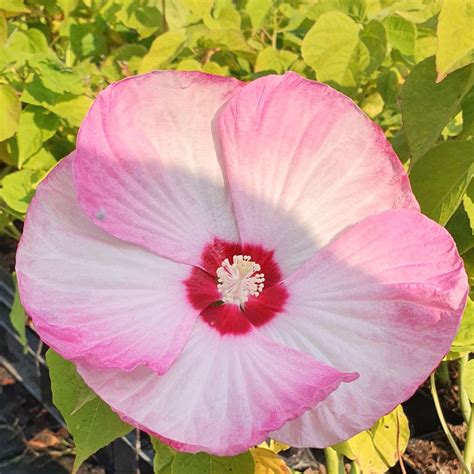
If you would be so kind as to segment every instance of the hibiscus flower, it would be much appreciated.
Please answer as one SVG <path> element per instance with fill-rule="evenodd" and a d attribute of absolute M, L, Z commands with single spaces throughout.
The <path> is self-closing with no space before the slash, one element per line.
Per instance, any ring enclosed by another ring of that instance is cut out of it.
<path fill-rule="evenodd" d="M 467 279 L 453 240 L 446 230 L 421 214 L 407 176 L 380 128 L 369 120 L 350 99 L 327 86 L 290 73 L 280 76 L 267 76 L 246 84 L 233 79 L 195 73 L 168 71 L 129 78 L 107 87 L 98 97 L 79 131 L 76 151 L 60 163 L 40 185 L 30 206 L 17 256 L 17 270 L 21 299 L 41 338 L 57 352 L 74 363 L 87 384 L 125 420 L 183 451 L 233 455 L 257 444 L 269 436 L 295 446 L 325 447 L 341 441 L 367 428 L 413 394 L 448 351 L 459 323 L 468 292 Z"/>

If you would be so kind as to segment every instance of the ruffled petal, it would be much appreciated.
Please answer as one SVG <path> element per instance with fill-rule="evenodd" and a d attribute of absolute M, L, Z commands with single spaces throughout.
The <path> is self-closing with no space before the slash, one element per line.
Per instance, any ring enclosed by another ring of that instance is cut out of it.
<path fill-rule="evenodd" d="M 18 248 L 16 268 L 22 302 L 42 339 L 67 359 L 83 358 L 93 365 L 131 370 L 141 363 L 159 373 L 165 372 L 182 350 L 199 312 L 188 303 L 183 282 L 191 271 L 189 266 L 159 257 L 138 246 L 120 240 L 111 236 L 89 221 L 78 204 L 74 190 L 72 175 L 73 155 L 62 161 L 39 186 L 29 209 L 22 238 Z"/>
<path fill-rule="evenodd" d="M 235 455 L 263 441 L 271 431 L 281 426 L 288 420 L 293 419 L 325 398 L 338 387 L 341 382 L 352 382 L 358 374 L 344 374 L 329 366 L 318 362 L 310 356 L 288 348 L 264 338 L 255 329 L 240 336 L 233 335 L 223 336 L 205 323 L 198 320 L 192 334 L 181 355 L 166 374 L 160 377 L 145 367 L 139 367 L 131 372 L 91 367 L 79 361 L 78 370 L 86 383 L 126 421 L 166 440 L 179 449 L 190 452 L 206 451 L 218 455 Z"/>
<path fill-rule="evenodd" d="M 405 210 L 392 210 L 367 218 L 342 233 L 285 281 L 290 296 L 283 314 L 260 328 L 263 334 L 290 347 L 304 351 L 342 370 L 356 370 L 361 376 L 356 382 L 343 386 L 315 408 L 273 434 L 275 438 L 295 446 L 323 447 L 340 442 L 369 427 L 380 417 L 411 396 L 448 351 L 458 327 L 468 292 L 467 277 L 452 238 L 443 228 L 419 213 Z"/>
<path fill-rule="evenodd" d="M 235 79 L 213 76 L 195 72 L 159 71 L 126 79 L 110 86 L 99 95 L 82 125 L 77 142 L 77 156 L 74 166 L 74 177 L 81 206 L 92 221 L 107 232 L 126 241 L 138 244 L 159 255 L 181 262 L 195 264 L 201 253 L 202 247 L 216 236 L 230 240 L 238 240 L 238 235 L 215 149 L 211 123 L 216 112 L 241 84 Z"/>
<path fill-rule="evenodd" d="M 311 257 L 335 235 L 349 225 L 375 213 L 394 208 L 420 209 L 411 191 L 407 176 L 381 129 L 366 117 L 351 100 L 328 86 L 305 79 L 295 73 L 288 73 L 283 76 L 267 76 L 251 83 L 236 93 L 218 113 L 217 126 L 224 163 L 242 242 L 249 241 L 275 250 L 276 258 L 286 275 Z"/>

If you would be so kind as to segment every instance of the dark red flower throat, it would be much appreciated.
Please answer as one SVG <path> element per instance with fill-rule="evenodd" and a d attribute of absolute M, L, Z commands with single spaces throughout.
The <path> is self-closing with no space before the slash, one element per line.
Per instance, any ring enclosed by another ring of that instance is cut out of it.
<path fill-rule="evenodd" d="M 189 301 L 200 313 L 203 320 L 222 334 L 242 334 L 251 330 L 252 326 L 258 327 L 267 323 L 283 310 L 289 294 L 281 282 L 282 276 L 279 268 L 274 258 L 274 252 L 265 249 L 259 245 L 234 243 L 216 239 L 204 248 L 201 257 L 201 268 L 194 267 L 185 283 Z M 252 261 L 260 265 L 259 273 L 263 273 L 265 279 L 263 289 L 258 296 L 249 295 L 247 300 L 244 304 L 228 303 L 223 301 L 223 295 L 218 289 L 217 271 L 226 259 L 232 264 L 233 256 L 250 256 Z"/>

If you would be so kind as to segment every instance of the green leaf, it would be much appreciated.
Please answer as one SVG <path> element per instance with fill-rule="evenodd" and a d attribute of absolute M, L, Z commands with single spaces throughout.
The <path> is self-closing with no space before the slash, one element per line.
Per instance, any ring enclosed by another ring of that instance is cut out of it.
<path fill-rule="evenodd" d="M 151 438 L 152 443 L 155 454 L 153 461 L 155 474 L 172 474 L 172 466 L 176 455 L 176 451 L 165 444 L 159 441 L 155 438 Z"/>
<path fill-rule="evenodd" d="M 81 96 L 77 97 L 66 97 L 62 100 L 57 101 L 54 105 L 46 105 L 45 108 L 46 108 L 60 117 L 65 119 L 71 126 L 79 127 L 90 108 L 93 102 L 93 100 L 85 96 Z"/>
<path fill-rule="evenodd" d="M 469 222 L 472 233 L 474 236 L 474 181 L 472 181 L 468 188 L 466 193 L 463 198 L 463 203 L 465 211 L 468 217 Z"/>
<path fill-rule="evenodd" d="M 10 36 L 5 47 L 0 49 L 0 67 L 10 63 L 21 65 L 27 60 L 30 64 L 34 64 L 37 60 L 41 60 L 48 55 L 49 51 L 47 40 L 44 34 L 39 30 L 35 28 L 31 28 L 27 31 L 15 30 Z"/>
<path fill-rule="evenodd" d="M 37 106 L 27 105 L 22 111 L 20 117 L 17 135 L 17 140 L 19 153 L 18 162 L 18 168 L 22 168 L 23 164 L 32 156 L 39 151 L 43 143 L 54 135 L 59 125 L 59 120 L 57 116 L 46 110 Z"/>
<path fill-rule="evenodd" d="M 209 13 L 212 8 L 214 4 L 214 0 L 181 0 L 182 4 L 192 12 L 200 16 L 204 16 L 205 14 Z"/>
<path fill-rule="evenodd" d="M 431 56 L 435 55 L 437 47 L 437 39 L 435 34 L 432 30 L 428 30 L 430 34 L 423 35 L 423 32 L 419 29 L 415 47 L 414 56 L 415 62 L 418 63 Z"/>
<path fill-rule="evenodd" d="M 70 125 L 78 127 L 92 104 L 93 100 L 86 96 L 76 96 L 72 94 L 59 94 L 52 91 L 45 87 L 41 80 L 36 75 L 31 81 L 27 83 L 21 97 L 22 102 L 34 105 L 39 105 L 52 112 L 60 117 L 65 119 Z"/>
<path fill-rule="evenodd" d="M 135 0 L 122 0 L 120 3 L 122 7 L 116 14 L 118 19 L 128 28 L 136 30 L 141 38 L 147 38 L 156 32 L 163 24 L 163 18 L 161 13 L 157 7 L 153 5 L 147 5 L 142 2 L 138 2 Z M 168 17 L 170 4 L 169 2 L 166 9 L 166 16 Z"/>
<path fill-rule="evenodd" d="M 450 353 L 455 353 L 460 354 L 474 351 L 474 303 L 469 297 L 462 318 L 460 327 L 453 342 Z"/>
<path fill-rule="evenodd" d="M 391 46 L 407 56 L 412 56 L 414 53 L 416 38 L 416 28 L 413 23 L 398 15 L 386 17 L 383 22 L 386 29 L 388 41 Z"/>
<path fill-rule="evenodd" d="M 3 10 L 9 13 L 19 14 L 22 13 L 29 13 L 30 11 L 25 5 L 23 0 L 0 0 L 0 10 Z"/>
<path fill-rule="evenodd" d="M 254 463 L 251 454 L 247 452 L 233 457 L 222 457 L 212 456 L 206 453 L 189 454 L 177 452 L 172 465 L 172 474 L 224 474 L 235 473 L 250 474 L 254 472 Z"/>
<path fill-rule="evenodd" d="M 425 153 L 435 144 L 444 128 L 457 113 L 464 97 L 470 89 L 474 81 L 474 67 L 467 67 L 450 75 L 446 80 L 439 84 L 435 82 L 436 73 L 434 57 L 425 60 L 416 66 L 407 79 L 401 92 L 401 107 L 404 125 L 413 160 L 417 159 Z"/>
<path fill-rule="evenodd" d="M 374 473 L 385 472 L 398 461 L 399 457 L 406 449 L 410 435 L 408 420 L 403 411 L 403 409 L 400 404 L 395 410 L 378 420 L 371 429 L 358 434 L 346 441 L 337 445 L 333 446 L 336 451 L 352 460 L 355 460 L 363 472 Z"/>
<path fill-rule="evenodd" d="M 353 87 L 357 84 L 350 68 L 351 64 L 358 55 L 361 49 L 359 39 L 359 26 L 347 15 L 337 12 L 329 12 L 320 16 L 317 21 L 304 38 L 301 51 L 305 62 L 315 70 L 318 80 L 325 82 L 334 82 L 342 86 Z"/>
<path fill-rule="evenodd" d="M 241 31 L 230 29 L 219 29 L 217 30 L 211 30 L 204 33 L 199 41 L 199 46 L 203 48 L 218 48 L 232 52 L 236 55 L 246 59 L 253 59 L 255 56 L 255 52 L 248 44 L 245 37 Z"/>
<path fill-rule="evenodd" d="M 438 20 L 437 32 L 438 42 L 438 47 L 436 56 L 437 76 L 437 82 L 443 81 L 446 75 L 471 63 L 474 62 L 474 5 L 472 1 L 464 0 L 452 0 L 448 1 L 444 1 Z"/>
<path fill-rule="evenodd" d="M 462 139 L 474 139 L 474 88 L 473 86 L 465 96 L 462 102 L 463 130 L 461 136 Z"/>
<path fill-rule="evenodd" d="M 320 0 L 307 12 L 307 17 L 312 20 L 318 20 L 321 15 L 330 12 L 340 12 L 346 14 L 359 21 L 365 17 L 366 7 L 364 0 Z"/>
<path fill-rule="evenodd" d="M 203 65 L 202 68 L 203 71 L 212 74 L 225 76 L 229 76 L 229 69 L 228 67 L 224 67 L 212 61 L 209 61 L 209 62 Z"/>
<path fill-rule="evenodd" d="M 220 8 L 216 5 L 212 17 L 209 13 L 205 15 L 203 19 L 204 25 L 210 29 L 229 29 L 240 30 L 241 24 L 241 17 L 239 13 L 234 6 L 230 5 L 226 5 L 222 8 Z"/>
<path fill-rule="evenodd" d="M 104 62 L 101 68 L 101 71 L 109 80 L 114 81 L 121 79 L 125 73 L 126 75 L 138 73 L 143 57 L 147 54 L 147 49 L 143 46 L 139 44 L 126 44 L 116 49 Z"/>
<path fill-rule="evenodd" d="M 185 34 L 177 30 L 172 32 L 167 32 L 156 38 L 153 42 L 148 52 L 144 58 L 140 67 L 139 72 L 142 73 L 148 72 L 153 70 L 166 68 L 178 54 L 184 45 L 186 40 Z"/>
<path fill-rule="evenodd" d="M 79 0 L 58 0 L 57 2 L 59 7 L 63 12 L 65 20 L 66 19 L 67 19 L 72 11 L 74 11 L 77 6 L 79 2 Z"/>
<path fill-rule="evenodd" d="M 374 92 L 374 93 L 364 98 L 361 104 L 362 109 L 369 117 L 374 118 L 382 112 L 384 106 L 384 102 L 382 96 L 378 92 Z"/>
<path fill-rule="evenodd" d="M 390 142 L 394 150 L 402 163 L 406 163 L 409 159 L 409 149 L 406 136 L 405 129 L 401 128 L 390 138 Z"/>
<path fill-rule="evenodd" d="M 288 70 L 291 65 L 298 57 L 296 54 L 289 51 L 281 50 L 276 50 L 271 47 L 267 47 L 259 52 L 257 56 L 254 72 L 269 71 L 273 71 L 280 74 Z"/>
<path fill-rule="evenodd" d="M 448 231 L 453 237 L 456 243 L 458 250 L 461 255 L 465 253 L 474 247 L 474 230 L 471 226 L 469 215 L 466 212 L 469 206 L 469 199 L 467 193 L 463 199 L 463 203 L 458 208 L 448 222 L 446 226 Z M 470 187 L 474 186 L 474 181 L 472 181 Z"/>
<path fill-rule="evenodd" d="M 52 60 L 47 60 L 45 59 L 35 64 L 35 69 L 45 87 L 50 90 L 59 94 L 68 93 L 79 95 L 84 92 L 84 87 L 80 77 L 68 70 L 65 70 L 59 63 Z"/>
<path fill-rule="evenodd" d="M 0 84 L 0 141 L 3 141 L 14 135 L 18 128 L 21 106 L 20 102 L 15 90 L 7 84 Z"/>
<path fill-rule="evenodd" d="M 257 30 L 263 25 L 264 21 L 269 14 L 273 5 L 272 0 L 248 0 L 246 4 L 245 8 L 250 18 L 251 23 L 254 30 Z"/>
<path fill-rule="evenodd" d="M 194 59 L 184 59 L 177 64 L 176 69 L 176 70 L 181 71 L 200 71 L 202 70 L 202 66 L 200 62 Z"/>
<path fill-rule="evenodd" d="M 466 391 L 470 401 L 474 404 L 474 359 L 468 361 L 464 369 L 463 386 Z"/>
<path fill-rule="evenodd" d="M 44 172 L 25 169 L 15 172 L 9 174 L 2 179 L 0 191 L 0 198 L 4 200 L 9 207 L 20 213 L 25 213 L 34 194 L 37 185 L 44 175 Z"/>
<path fill-rule="evenodd" d="M 20 338 L 21 342 L 25 347 L 27 343 L 26 334 L 26 325 L 27 317 L 24 309 L 21 303 L 18 290 L 18 286 L 17 282 L 16 275 L 13 275 L 15 283 L 15 294 L 13 304 L 9 316 L 12 325 L 17 332 Z"/>
<path fill-rule="evenodd" d="M 442 225 L 447 222 L 461 203 L 463 196 L 474 173 L 474 142 L 466 141 L 447 141 L 433 148 L 415 163 L 410 174 L 410 179 L 413 191 L 420 204 L 422 212 Z"/>
<path fill-rule="evenodd" d="M 402 0 L 392 4 L 388 10 L 389 14 L 395 13 L 404 18 L 414 23 L 424 23 L 438 13 L 441 7 L 442 0 Z"/>
<path fill-rule="evenodd" d="M 191 454 L 178 452 L 162 443 L 156 439 L 152 439 L 152 443 L 155 451 L 154 466 L 154 470 L 155 474 L 237 474 L 254 474 L 255 468 L 253 457 L 249 451 L 233 457 L 222 457 L 214 456 L 204 453 Z"/>
<path fill-rule="evenodd" d="M 52 153 L 44 147 L 42 147 L 33 155 L 28 158 L 23 165 L 23 169 L 39 170 L 48 171 L 57 164 L 57 161 Z"/>
<path fill-rule="evenodd" d="M 50 373 L 53 402 L 64 418 L 68 429 L 74 439 L 76 450 L 76 456 L 73 469 L 74 474 L 86 459 L 98 450 L 118 438 L 125 435 L 131 430 L 130 426 L 121 421 L 119 417 L 113 412 L 107 404 L 97 397 L 85 402 L 82 407 L 78 408 L 78 404 L 83 396 L 85 384 L 76 371 L 74 364 L 64 359 L 49 348 L 46 356 L 46 360 Z"/>
<path fill-rule="evenodd" d="M 2 46 L 6 43 L 8 36 L 8 25 L 6 17 L 4 12 L 0 11 L 0 47 Z"/>
<path fill-rule="evenodd" d="M 385 58 L 387 42 L 386 32 L 383 23 L 373 20 L 368 23 L 360 33 L 360 39 L 368 49 L 370 53 L 370 62 L 366 72 L 369 75 L 379 68 Z"/>

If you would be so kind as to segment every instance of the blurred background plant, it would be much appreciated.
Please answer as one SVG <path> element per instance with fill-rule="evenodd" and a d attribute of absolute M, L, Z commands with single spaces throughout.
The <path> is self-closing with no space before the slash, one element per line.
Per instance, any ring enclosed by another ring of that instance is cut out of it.
<path fill-rule="evenodd" d="M 365 112 L 382 127 L 409 174 L 412 186 L 424 213 L 446 227 L 452 233 L 468 270 L 471 288 L 474 284 L 474 119 L 474 2 L 468 0 L 169 0 L 0 0 L 0 230 L 4 265 L 13 264 L 6 256 L 17 245 L 27 207 L 39 182 L 59 160 L 73 150 L 78 127 L 98 92 L 110 83 L 135 74 L 160 69 L 193 70 L 250 80 L 263 75 L 294 70 L 306 77 L 328 83 L 354 99 Z M 409 439 L 408 422 L 400 407 L 369 430 L 326 452 L 329 473 L 340 472 L 342 455 L 353 461 L 353 472 L 383 472 L 400 459 Z M 471 405 L 474 400 L 474 364 L 468 357 L 474 346 L 474 304 L 469 300 L 461 328 L 447 359 L 458 360 L 460 403 L 468 428 L 464 460 L 449 432 L 449 427 L 443 423 L 461 465 L 472 463 L 474 447 L 474 425 Z M 254 462 L 258 473 L 282 472 L 277 448 L 267 445 L 254 449 L 243 462 Z M 158 473 L 175 465 L 210 462 L 196 455 L 191 462 L 163 447 L 156 448 L 169 463 L 154 465 Z M 17 297 L 11 316 L 13 325 L 24 335 L 25 314 Z M 76 446 L 86 457 L 113 438 L 113 434 L 87 447 Z M 446 361 L 438 371 L 440 382 L 446 381 Z M 432 376 L 433 398 L 437 399 L 435 380 Z M 52 379 L 57 365 L 51 356 Z M 175 466 L 173 472 L 186 472 Z M 80 434 L 74 433 L 78 445 Z"/>

